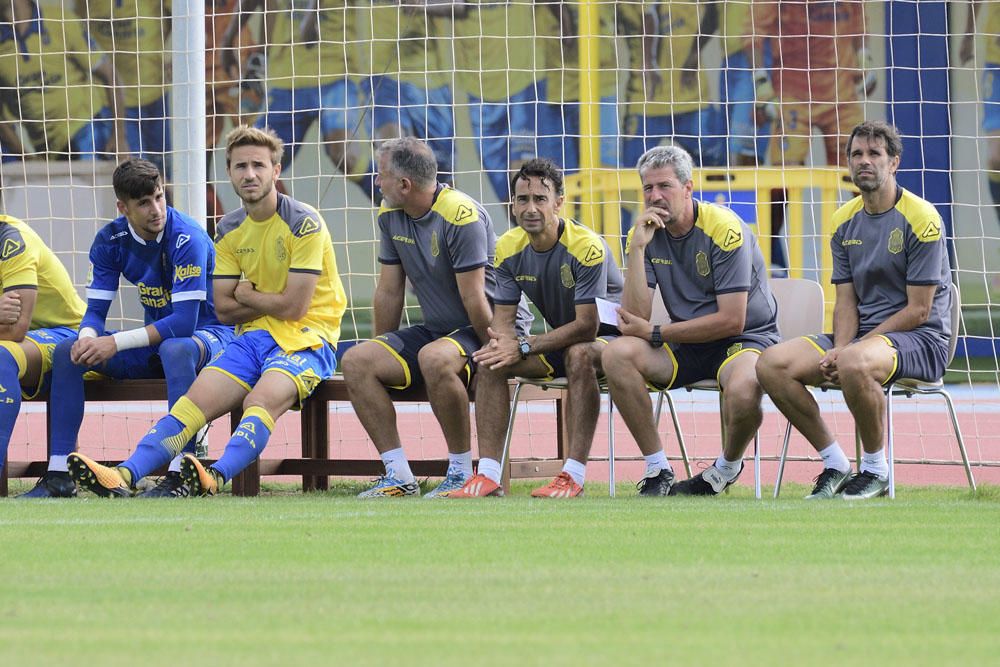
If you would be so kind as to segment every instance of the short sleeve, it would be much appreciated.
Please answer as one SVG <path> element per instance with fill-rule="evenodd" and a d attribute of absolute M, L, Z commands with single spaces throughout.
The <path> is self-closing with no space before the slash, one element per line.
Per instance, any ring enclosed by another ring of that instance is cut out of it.
<path fill-rule="evenodd" d="M 940 218 L 936 215 L 934 219 L 926 219 L 916 226 L 920 233 L 916 233 L 912 227 L 908 230 L 906 242 L 906 283 L 912 285 L 935 285 L 941 283 L 943 256 L 947 251 Z"/>
<path fill-rule="evenodd" d="M 231 235 L 224 235 L 215 242 L 216 255 L 215 260 L 214 277 L 224 279 L 239 279 L 242 275 L 242 271 L 237 256 L 233 250 L 231 244 Z"/>
<path fill-rule="evenodd" d="M 496 266 L 495 274 L 496 280 L 496 289 L 494 299 L 495 303 L 503 305 L 513 305 L 518 304 L 521 298 L 521 289 L 515 279 L 515 274 L 509 259 L 502 262 Z"/>
<path fill-rule="evenodd" d="M 488 241 L 487 237 L 489 226 L 480 220 L 464 225 L 447 224 L 447 236 L 446 241 L 453 268 L 456 272 L 463 272 L 485 267 L 488 262 Z"/>
<path fill-rule="evenodd" d="M 607 261 L 608 257 L 606 253 L 604 261 L 590 265 L 574 262 L 576 269 L 574 299 L 574 304 L 583 304 L 594 303 L 597 298 L 605 298 L 607 294 Z"/>
<path fill-rule="evenodd" d="M 289 269 L 289 273 L 306 273 L 321 275 L 323 271 L 323 259 L 327 236 L 322 232 L 325 227 L 325 222 L 321 220 L 315 220 L 311 217 L 307 217 L 297 227 L 291 238 L 290 244 L 291 254 Z"/>
<path fill-rule="evenodd" d="M 34 289 L 38 287 L 38 261 L 36 253 L 26 245 L 24 238 L 19 233 L 15 232 L 7 235 L 0 246 L 0 284 L 5 292 L 20 288 L 30 288 Z"/>
<path fill-rule="evenodd" d="M 750 288 L 752 268 L 752 246 L 745 242 L 730 250 L 725 250 L 713 242 L 711 247 L 712 257 L 712 271 L 715 293 L 720 294 L 739 292 L 749 292 Z"/>
<path fill-rule="evenodd" d="M 392 240 L 389 228 L 389 221 L 388 216 L 383 214 L 379 216 L 378 220 L 379 236 L 379 262 L 383 264 L 400 264 L 401 262 L 398 252 Z"/>
<path fill-rule="evenodd" d="M 831 284 L 839 284 L 853 282 L 853 278 L 849 259 L 843 243 L 845 225 L 841 225 L 834 233 L 830 240 L 832 259 L 832 267 Z"/>

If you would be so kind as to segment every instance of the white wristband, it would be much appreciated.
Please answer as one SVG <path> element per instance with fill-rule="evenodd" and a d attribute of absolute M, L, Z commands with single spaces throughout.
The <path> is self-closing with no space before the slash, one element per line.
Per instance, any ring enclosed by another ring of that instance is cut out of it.
<path fill-rule="evenodd" d="M 113 338 L 119 351 L 149 346 L 149 335 L 145 328 L 139 328 L 131 330 L 119 332 L 112 335 Z"/>
<path fill-rule="evenodd" d="M 78 333 L 78 339 L 91 338 L 96 338 L 98 334 L 96 330 L 90 327 L 85 327 L 80 329 Z"/>

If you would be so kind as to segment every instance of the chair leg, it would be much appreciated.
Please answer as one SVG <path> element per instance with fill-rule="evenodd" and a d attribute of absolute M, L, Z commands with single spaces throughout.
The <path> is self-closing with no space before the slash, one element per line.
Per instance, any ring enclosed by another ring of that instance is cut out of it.
<path fill-rule="evenodd" d="M 789 445 L 792 428 L 791 422 L 788 422 L 785 431 L 776 479 L 773 496 L 776 500 L 779 497 Z"/>
<path fill-rule="evenodd" d="M 895 482 L 894 459 L 894 437 L 892 405 L 893 392 L 890 384 L 886 391 L 886 415 L 885 426 L 887 433 L 887 447 L 888 471 L 889 496 L 890 500 L 895 498 Z"/>
<path fill-rule="evenodd" d="M 671 395 L 667 389 L 660 392 L 660 402 L 665 399 L 669 408 L 675 433 L 686 474 L 688 478 L 692 477 L 690 464 L 682 431 L 680 427 L 679 420 L 675 404 Z M 658 424 L 658 418 L 656 423 Z"/>
<path fill-rule="evenodd" d="M 759 500 L 762 498 L 761 477 L 760 439 L 759 431 L 756 431 L 754 437 L 754 482 L 755 498 Z"/>
<path fill-rule="evenodd" d="M 608 446 L 609 450 L 608 454 L 609 476 L 609 497 L 615 497 L 616 493 L 615 484 L 615 444 L 614 421 L 614 405 L 612 396 L 608 392 Z"/>
<path fill-rule="evenodd" d="M 500 470 L 505 472 L 508 461 L 508 456 L 512 438 L 519 399 L 519 395 L 523 386 L 519 381 L 515 386 L 512 398 L 511 397 L 510 415 L 500 462 Z"/>
<path fill-rule="evenodd" d="M 934 392 L 940 394 L 945 399 L 949 412 L 953 428 L 962 458 L 965 470 L 970 487 L 974 493 L 977 489 L 971 468 L 967 452 L 961 432 L 955 408 L 949 392 L 944 389 Z"/>

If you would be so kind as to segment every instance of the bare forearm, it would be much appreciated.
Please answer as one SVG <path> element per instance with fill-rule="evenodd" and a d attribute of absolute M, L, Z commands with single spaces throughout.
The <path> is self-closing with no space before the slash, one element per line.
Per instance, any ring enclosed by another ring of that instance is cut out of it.
<path fill-rule="evenodd" d="M 373 305 L 374 335 L 380 335 L 399 328 L 403 309 L 404 297 L 402 291 L 394 292 L 376 289 L 373 299 Z"/>
<path fill-rule="evenodd" d="M 835 306 L 833 321 L 834 343 L 835 347 L 842 347 L 850 343 L 858 333 L 859 317 L 856 307 L 852 306 L 845 306 L 843 307 Z"/>
<path fill-rule="evenodd" d="M 238 302 L 232 297 L 221 297 L 217 294 L 214 303 L 216 314 L 221 323 L 229 325 L 236 325 L 246 323 L 264 315 L 255 309 L 244 305 Z"/>
<path fill-rule="evenodd" d="M 485 344 L 489 339 L 487 331 L 493 316 L 492 310 L 489 303 L 484 294 L 468 299 L 462 299 L 471 324 L 475 330 L 481 342 Z"/>
<path fill-rule="evenodd" d="M 304 307 L 300 300 L 285 292 L 279 293 L 271 293 L 254 290 L 238 294 L 238 299 L 241 304 L 265 315 L 288 321 L 296 321 L 302 318 L 308 310 L 308 303 Z"/>
<path fill-rule="evenodd" d="M 677 343 L 705 343 L 733 337 L 742 333 L 745 323 L 721 312 L 711 314 L 686 321 L 673 323 L 661 326 L 661 337 L 666 341 Z"/>
<path fill-rule="evenodd" d="M 644 252 L 640 249 L 633 248 L 627 257 L 626 264 L 626 272 L 621 303 L 622 309 L 646 319 L 650 319 L 652 308 L 652 298 L 646 280 L 644 261 Z"/>
<path fill-rule="evenodd" d="M 541 335 L 529 337 L 532 353 L 546 353 L 565 349 L 574 344 L 594 341 L 598 330 L 598 320 L 582 320 L 578 319 Z"/>
<path fill-rule="evenodd" d="M 912 331 L 926 322 L 929 314 L 928 309 L 909 304 L 892 315 L 876 327 L 862 337 L 867 338 L 879 335 L 894 332 Z"/>

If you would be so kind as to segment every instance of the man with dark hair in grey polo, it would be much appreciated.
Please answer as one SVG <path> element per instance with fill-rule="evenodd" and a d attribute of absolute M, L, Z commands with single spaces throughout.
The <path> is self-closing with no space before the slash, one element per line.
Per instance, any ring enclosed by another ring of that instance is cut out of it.
<path fill-rule="evenodd" d="M 888 465 L 883 448 L 885 404 L 883 385 L 900 376 L 935 382 L 943 376 L 948 357 L 951 326 L 952 284 L 948 252 L 941 219 L 933 205 L 896 184 L 903 144 L 896 128 L 881 121 L 865 121 L 854 128 L 847 145 L 847 160 L 852 180 L 862 194 L 835 211 L 831 245 L 836 293 L 832 332 L 790 340 L 766 351 L 756 367 L 759 380 L 778 408 L 821 455 L 824 465 L 808 498 L 866 499 L 888 493 Z M 865 448 L 859 471 L 852 476 L 850 462 L 821 417 L 818 404 L 807 388 L 827 381 L 839 384 Z"/>

